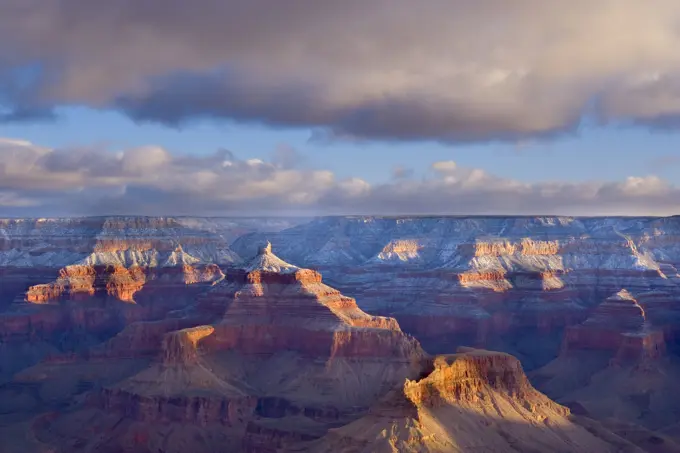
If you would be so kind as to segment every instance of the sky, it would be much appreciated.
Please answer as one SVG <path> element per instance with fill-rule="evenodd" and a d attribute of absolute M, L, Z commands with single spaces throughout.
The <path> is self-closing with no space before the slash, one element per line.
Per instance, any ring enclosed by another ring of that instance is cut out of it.
<path fill-rule="evenodd" d="M 145 215 L 332 215 L 340 214 L 437 215 L 669 215 L 680 214 L 680 5 L 676 0 L 571 0 L 422 0 L 416 5 L 408 0 L 287 0 L 118 0 L 5 0 L 0 3 L 0 216 Z"/>

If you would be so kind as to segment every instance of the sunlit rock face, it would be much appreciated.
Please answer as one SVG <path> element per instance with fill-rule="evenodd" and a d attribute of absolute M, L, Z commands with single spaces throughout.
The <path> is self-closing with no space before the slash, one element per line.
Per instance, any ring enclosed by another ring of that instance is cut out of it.
<path fill-rule="evenodd" d="M 635 451 L 634 446 L 604 430 L 587 429 L 571 419 L 568 409 L 553 402 L 531 386 L 516 358 L 505 354 L 480 350 L 464 349 L 453 355 L 436 357 L 421 379 L 406 381 L 403 386 L 394 390 L 371 410 L 367 415 L 345 426 L 331 431 L 321 439 L 308 443 L 304 452 L 359 452 L 366 453 L 376 451 L 431 452 L 485 451 L 489 452 L 532 451 L 539 445 L 547 451 L 579 452 L 583 451 L 616 452 L 625 447 Z"/>
<path fill-rule="evenodd" d="M 324 284 L 320 273 L 307 269 L 301 269 L 282 260 L 272 253 L 270 244 L 266 244 L 242 272 L 230 273 L 214 291 L 230 300 L 222 321 L 216 328 L 215 343 L 221 347 L 252 354 L 269 354 L 287 350 L 294 350 L 310 356 L 333 357 L 356 356 L 379 357 L 403 357 L 407 359 L 418 349 L 414 341 L 403 334 L 394 319 L 369 315 L 358 308 L 354 299 L 342 295 L 339 291 Z"/>
<path fill-rule="evenodd" d="M 229 243 L 241 235 L 257 231 L 277 231 L 304 221 L 304 219 L 251 219 L 247 218 L 223 219 L 152 217 L 87 217 L 83 218 L 43 219 L 0 219 L 0 308 L 9 304 L 18 297 L 22 297 L 31 285 L 45 284 L 56 279 L 60 270 L 72 266 L 86 268 L 108 267 L 121 268 L 159 268 L 212 263 L 222 266 L 228 266 L 241 260 L 237 254 L 230 250 Z"/>
<path fill-rule="evenodd" d="M 371 441 L 397 451 L 458 451 L 490 445 L 490 451 L 508 451 L 509 445 L 558 451 L 637 451 L 590 426 L 583 432 L 564 407 L 604 420 L 612 416 L 656 430 L 679 423 L 673 391 L 680 369 L 674 361 L 680 329 L 678 219 L 521 217 L 427 218 L 334 217 L 292 222 L 261 220 L 260 226 L 234 219 L 116 218 L 0 221 L 0 412 L 31 424 L 11 427 L 49 450 L 165 452 L 170 444 L 182 446 L 185 451 L 233 451 L 272 452 L 289 448 L 318 448 L 322 451 L 371 451 Z M 517 356 L 466 351 L 433 359 L 429 354 L 450 354 L 459 345 L 499 349 Z M 555 404 L 534 390 L 521 369 L 527 369 L 535 386 L 562 405 Z M 557 439 L 578 435 L 571 447 Z"/>
<path fill-rule="evenodd" d="M 163 318 L 170 311 L 183 308 L 208 286 L 224 277 L 221 267 L 226 269 L 239 263 L 241 258 L 229 248 L 228 243 L 240 234 L 267 228 L 279 229 L 292 225 L 291 221 L 280 220 L 167 218 L 163 217 L 97 217 L 65 219 L 0 219 L 0 339 L 0 381 L 49 353 L 81 350 L 114 335 L 133 322 Z"/>
<path fill-rule="evenodd" d="M 584 322 L 595 307 L 612 294 L 624 288 L 634 294 L 661 291 L 676 299 L 680 293 L 677 265 L 680 260 L 680 218 L 464 217 L 440 217 L 392 218 L 356 217 L 321 218 L 268 236 L 281 257 L 322 271 L 331 284 L 357 299 L 366 312 L 395 317 L 404 330 L 417 336 L 429 351 L 442 353 L 459 345 L 499 347 L 519 355 L 530 368 L 544 364 L 559 353 L 564 328 Z M 265 235 L 252 234 L 241 237 L 231 245 L 236 252 L 252 254 Z"/>
<path fill-rule="evenodd" d="M 225 442 L 237 451 L 271 451 L 321 436 L 331 427 L 351 421 L 395 386 L 420 375 L 430 359 L 416 340 L 402 332 L 394 319 L 370 315 L 359 309 L 355 300 L 324 284 L 320 273 L 285 262 L 274 254 L 269 243 L 260 248 L 255 256 L 230 269 L 191 303 L 159 320 L 132 323 L 111 339 L 80 354 L 50 357 L 41 363 L 20 373 L 15 384 L 21 387 L 46 388 L 57 382 L 86 380 L 93 385 L 78 411 L 45 421 L 36 428 L 35 436 L 54 437 L 55 446 L 61 445 L 59 438 L 79 436 L 66 421 L 81 414 L 115 415 L 125 420 L 125 426 L 137 426 L 147 440 L 161 430 L 183 430 L 187 424 L 206 430 L 225 430 Z M 94 383 L 103 380 L 99 367 L 105 364 L 122 370 L 98 389 Z M 72 386 L 65 386 L 60 401 L 70 401 L 74 396 Z M 111 438 L 97 448 L 114 448 L 120 440 Z M 125 430 L 119 437 L 124 439 L 131 435 Z"/>

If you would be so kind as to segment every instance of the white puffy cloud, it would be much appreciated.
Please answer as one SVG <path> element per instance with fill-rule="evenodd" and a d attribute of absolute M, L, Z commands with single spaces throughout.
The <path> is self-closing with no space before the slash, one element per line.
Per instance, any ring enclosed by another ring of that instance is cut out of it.
<path fill-rule="evenodd" d="M 225 149 L 206 156 L 176 155 L 156 146 L 113 152 L 84 148 L 53 150 L 23 141 L 0 139 L 0 215 L 44 216 L 101 214 L 184 215 L 391 214 L 459 214 L 669 215 L 680 212 L 680 189 L 656 176 L 632 176 L 619 182 L 600 182 L 570 183 L 550 181 L 530 183 L 495 176 L 480 169 L 462 167 L 451 162 L 434 162 L 431 171 L 419 179 L 402 168 L 399 173 L 406 176 L 375 184 L 356 178 L 339 179 L 329 170 L 299 169 L 281 165 L 275 158 L 271 161 L 260 159 L 241 160 Z"/>
<path fill-rule="evenodd" d="M 124 172 L 129 174 L 146 173 L 151 169 L 159 169 L 171 161 L 171 157 L 165 149 L 157 146 L 143 146 L 145 147 L 134 148 L 127 150 L 122 154 L 121 159 L 122 167 Z"/>
<path fill-rule="evenodd" d="M 432 163 L 431 168 L 435 171 L 444 174 L 454 172 L 458 167 L 455 161 L 439 161 Z"/>

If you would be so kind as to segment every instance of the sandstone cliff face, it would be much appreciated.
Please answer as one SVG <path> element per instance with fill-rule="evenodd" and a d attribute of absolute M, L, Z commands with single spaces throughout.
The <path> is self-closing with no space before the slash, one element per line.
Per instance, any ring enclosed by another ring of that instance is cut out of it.
<path fill-rule="evenodd" d="M 80 366 L 85 358 L 90 363 L 121 363 L 132 360 L 138 364 L 145 360 L 146 366 L 134 369 L 121 379 L 89 392 L 82 410 L 117 415 L 130 423 L 143 423 L 152 430 L 167 424 L 187 424 L 209 430 L 219 426 L 229 430 L 232 441 L 239 442 L 243 451 L 268 452 L 323 435 L 329 427 L 352 419 L 396 384 L 419 375 L 426 356 L 417 341 L 402 332 L 395 320 L 366 314 L 357 307 L 355 300 L 324 284 L 318 272 L 299 268 L 277 258 L 267 246 L 240 270 L 232 270 L 192 305 L 161 320 L 132 323 L 105 344 L 64 361 L 52 360 L 35 368 L 29 376 L 51 376 L 62 367 Z M 67 427 L 59 427 L 59 418 L 48 424 L 44 432 L 60 429 L 63 435 L 74 436 Z M 223 311 L 215 316 L 219 305 Z"/>
<path fill-rule="evenodd" d="M 92 298 L 103 300 L 111 299 L 126 302 L 135 303 L 134 295 L 143 289 L 148 282 L 154 282 L 156 287 L 163 287 L 168 291 L 172 291 L 173 287 L 202 283 L 211 283 L 223 277 L 221 270 L 215 265 L 193 265 L 181 264 L 174 266 L 168 266 L 161 268 L 155 268 L 135 266 L 127 267 L 116 265 L 97 266 L 81 265 L 68 266 L 60 270 L 58 279 L 53 283 L 31 286 L 26 293 L 26 302 L 37 304 L 58 303 L 65 300 L 78 301 L 86 301 Z"/>
<path fill-rule="evenodd" d="M 658 429 L 674 422 L 677 417 L 674 407 L 680 403 L 672 389 L 680 368 L 677 357 L 671 352 L 667 352 L 668 331 L 648 319 L 646 310 L 630 292 L 623 289 L 603 301 L 582 324 L 568 327 L 565 332 L 561 353 L 556 359 L 531 374 L 537 386 L 559 402 L 574 408 L 581 414 L 591 416 L 601 420 L 616 419 L 654 429 Z M 664 304 L 665 297 L 654 293 L 646 293 L 647 305 L 653 307 L 655 303 Z"/>
<path fill-rule="evenodd" d="M 300 269 L 281 260 L 272 253 L 271 247 L 267 246 L 261 250 L 244 272 L 228 274 L 222 285 L 227 288 L 216 287 L 214 291 L 222 297 L 226 296 L 230 299 L 222 321 L 215 327 L 215 337 L 211 344 L 215 349 L 232 349 L 249 354 L 271 354 L 284 350 L 291 350 L 314 357 L 393 357 L 409 361 L 422 354 L 415 341 L 402 333 L 395 319 L 369 315 L 359 309 L 354 299 L 343 296 L 340 292 L 324 284 L 319 273 L 308 269 Z"/>
<path fill-rule="evenodd" d="M 82 300 L 93 296 L 97 293 L 123 301 L 134 302 L 133 295 L 143 287 L 146 280 L 145 270 L 138 267 L 128 268 L 117 266 L 68 266 L 60 271 L 58 280 L 53 283 L 33 286 L 27 291 L 26 298 L 27 302 L 40 304 L 54 302 L 64 297 L 73 300 Z"/>
<path fill-rule="evenodd" d="M 587 430 L 570 420 L 568 409 L 551 401 L 531 386 L 516 359 L 505 354 L 467 349 L 454 355 L 436 358 L 429 373 L 419 381 L 406 381 L 404 387 L 391 393 L 366 416 L 341 428 L 330 430 L 326 436 L 308 444 L 306 452 L 460 452 L 480 450 L 490 452 L 535 451 L 539 444 L 541 450 L 569 452 L 594 451 L 603 452 L 636 451 L 635 447 L 620 439 L 599 434 L 594 430 Z"/>
<path fill-rule="evenodd" d="M 538 329 L 543 337 L 570 325 L 580 324 L 600 301 L 624 286 L 635 293 L 663 290 L 677 298 L 679 283 L 680 250 L 677 246 L 680 230 L 677 218 L 575 218 L 559 217 L 415 218 L 337 217 L 317 219 L 285 230 L 285 222 L 274 220 L 257 221 L 279 232 L 267 233 L 285 259 L 322 269 L 333 285 L 360 299 L 364 311 L 396 318 L 408 332 L 417 335 L 432 349 L 442 351 L 459 344 L 496 345 L 499 337 L 520 337 L 526 329 Z M 207 280 L 203 270 L 206 263 L 233 263 L 239 260 L 224 242 L 255 228 L 247 221 L 228 220 L 114 217 L 85 219 L 0 221 L 1 239 L 0 265 L 7 273 L 11 266 L 49 266 L 55 270 L 71 265 L 90 267 L 105 266 L 155 268 L 174 263 L 175 267 L 188 266 L 186 281 Z M 67 286 L 56 283 L 35 287 L 28 298 L 42 303 L 71 297 Z M 141 292 L 126 278 L 99 292 L 134 300 Z M 253 255 L 261 234 L 240 237 L 232 246 L 245 257 Z M 16 294 L 10 285 L 0 284 L 0 293 Z M 679 321 L 665 331 L 668 336 L 679 330 Z M 89 297 L 90 285 L 85 284 L 78 294 Z M 145 270 L 145 287 L 150 285 L 152 276 Z M 479 317 L 494 318 L 493 324 Z"/>
<path fill-rule="evenodd" d="M 426 378 L 419 381 L 406 381 L 403 392 L 407 399 L 411 401 L 416 407 L 436 407 L 459 401 L 478 402 L 484 398 L 484 392 L 489 388 L 506 393 L 510 397 L 519 399 L 535 397 L 562 415 L 567 415 L 569 410 L 551 402 L 546 398 L 538 395 L 529 382 L 518 360 L 508 354 L 488 352 L 466 348 L 461 348 L 459 354 L 448 356 L 437 356 L 433 362 L 433 370 Z"/>
<path fill-rule="evenodd" d="M 197 350 L 199 341 L 213 334 L 215 329 L 211 326 L 198 326 L 168 333 L 164 336 L 162 348 L 163 352 L 163 363 L 169 364 L 178 363 L 189 365 L 198 362 L 198 352 Z"/>
<path fill-rule="evenodd" d="M 79 404 L 87 393 L 88 408 L 57 416 L 42 433 L 62 433 L 48 442 L 64 446 L 64 439 L 78 438 L 67 426 L 81 426 L 96 418 L 125 439 L 133 439 L 138 451 L 167 449 L 154 431 L 206 433 L 229 447 L 265 451 L 323 435 L 328 427 L 348 423 L 393 385 L 408 379 L 417 384 L 426 355 L 409 333 L 415 334 L 429 352 L 447 353 L 460 344 L 500 348 L 518 355 L 527 369 L 541 366 L 554 358 L 565 345 L 558 372 L 576 383 L 565 392 L 552 380 L 546 391 L 594 416 L 637 417 L 653 429 L 677 420 L 670 395 L 677 371 L 665 346 L 672 348 L 680 330 L 679 219 L 475 218 L 355 218 L 323 218 L 265 235 L 275 243 L 277 253 L 307 270 L 261 252 L 257 260 L 241 263 L 226 242 L 258 228 L 209 219 L 113 218 L 0 222 L 0 412 L 5 401 L 41 401 L 35 395 L 66 387 L 62 397 L 48 398 L 49 404 Z M 455 375 L 456 364 L 441 358 L 443 380 L 461 382 L 435 391 L 413 384 L 413 399 L 422 398 L 420 408 L 404 395 L 400 401 L 420 414 L 409 422 L 415 431 L 436 425 L 423 422 L 423 415 L 454 404 L 484 406 L 482 421 L 495 414 L 473 389 L 487 389 L 481 377 L 468 381 Z M 643 329 L 635 307 L 605 309 L 601 302 L 622 288 L 628 288 L 643 311 Z M 232 246 L 241 257 L 253 256 L 263 236 L 256 234 L 239 238 Z M 13 381 L 8 389 L 1 384 L 26 367 L 31 380 Z M 608 382 L 625 398 L 615 410 L 604 408 L 614 398 Z M 523 392 L 501 391 L 515 402 Z M 511 375 L 499 372 L 498 382 L 513 381 Z M 585 368 L 584 376 L 568 374 Z M 573 393 L 579 385 L 587 394 Z M 449 412 L 442 419 L 456 419 Z"/>

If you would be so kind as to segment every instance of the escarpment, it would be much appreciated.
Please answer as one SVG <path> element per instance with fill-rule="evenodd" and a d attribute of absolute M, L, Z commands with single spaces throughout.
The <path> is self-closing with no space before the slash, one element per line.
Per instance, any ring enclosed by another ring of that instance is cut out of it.
<path fill-rule="evenodd" d="M 462 452 L 479 450 L 488 452 L 533 451 L 538 446 L 547 451 L 575 452 L 590 451 L 606 452 L 637 451 L 634 446 L 615 436 L 586 429 L 571 419 L 569 409 L 555 403 L 532 387 L 517 360 L 507 354 L 464 348 L 457 354 L 435 358 L 429 371 L 419 380 L 407 380 L 402 388 L 395 389 L 362 418 L 342 427 L 330 430 L 327 435 L 306 445 L 306 452 L 355 452 L 359 453 L 396 451 L 403 452 Z"/>
<path fill-rule="evenodd" d="M 461 348 L 458 354 L 447 356 L 436 356 L 433 361 L 433 370 L 426 378 L 419 381 L 407 381 L 404 387 L 404 395 L 416 406 L 434 407 L 456 401 L 478 402 L 485 391 L 491 389 L 505 393 L 510 397 L 519 399 L 536 397 L 547 402 L 547 398 L 539 397 L 524 373 L 520 363 L 516 358 L 506 354 L 466 348 Z M 556 409 L 566 415 L 568 411 L 555 405 Z"/>
<path fill-rule="evenodd" d="M 660 357 L 665 351 L 665 340 L 663 331 L 656 328 L 647 320 L 645 311 L 628 291 L 622 290 L 607 299 L 597 307 L 588 319 L 579 325 L 569 327 L 565 334 L 563 353 L 567 354 L 574 349 L 603 350 L 610 350 L 614 352 L 615 360 L 621 361 Z"/>
<path fill-rule="evenodd" d="M 679 423 L 675 388 L 680 371 L 676 358 L 680 323 L 680 226 L 678 219 L 529 217 L 387 217 L 357 216 L 283 221 L 267 219 L 117 218 L 0 221 L 0 414 L 0 435 L 7 420 L 13 431 L 56 451 L 212 451 L 277 452 L 281 451 L 374 452 L 552 451 L 637 452 L 636 447 L 585 417 L 626 422 L 628 439 L 648 431 L 647 453 L 663 452 L 671 443 L 657 443 Z M 451 355 L 461 345 L 505 351 L 462 350 Z"/>
<path fill-rule="evenodd" d="M 678 360 L 668 348 L 669 331 L 661 324 L 657 324 L 649 318 L 645 309 L 629 291 L 621 290 L 604 300 L 583 323 L 566 328 L 560 356 L 532 373 L 532 378 L 540 389 L 562 403 L 574 408 L 580 413 L 604 420 L 615 418 L 624 422 L 638 424 L 649 429 L 659 429 L 674 421 L 676 417 L 674 408 L 680 401 L 673 390 L 680 367 Z M 652 311 L 666 299 L 662 295 L 646 293 L 643 297 Z M 657 317 L 656 322 L 664 322 Z"/>
<path fill-rule="evenodd" d="M 132 324 L 102 346 L 92 349 L 87 358 L 102 361 L 142 360 L 146 365 L 116 382 L 90 392 L 82 410 L 101 411 L 153 427 L 188 423 L 208 429 L 219 426 L 230 429 L 233 442 L 240 442 L 244 451 L 271 451 L 322 436 L 330 427 L 350 421 L 398 384 L 419 375 L 429 359 L 416 340 L 402 332 L 394 319 L 369 315 L 358 308 L 355 300 L 324 284 L 320 273 L 292 265 L 275 256 L 269 245 L 239 269 L 230 270 L 191 306 L 162 320 Z M 50 423 L 45 430 L 57 429 L 58 423 Z M 33 375 L 44 373 L 39 365 Z M 73 435 L 66 427 L 62 435 Z"/>
<path fill-rule="evenodd" d="M 301 269 L 284 262 L 274 255 L 269 246 L 263 247 L 244 272 L 229 275 L 213 290 L 231 299 L 220 323 L 215 326 L 215 347 L 232 349 L 249 354 L 269 354 L 284 350 L 292 350 L 311 357 L 390 357 L 406 361 L 417 360 L 422 353 L 414 340 L 401 332 L 398 324 L 394 319 L 369 315 L 359 309 L 354 299 L 344 296 L 338 291 L 324 284 L 319 273 L 308 269 Z"/>

